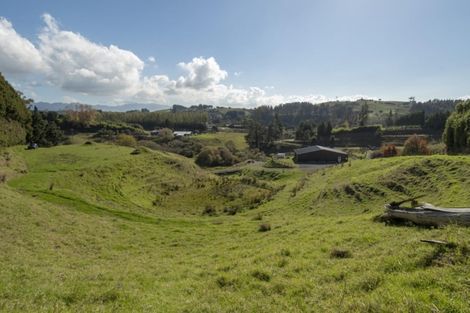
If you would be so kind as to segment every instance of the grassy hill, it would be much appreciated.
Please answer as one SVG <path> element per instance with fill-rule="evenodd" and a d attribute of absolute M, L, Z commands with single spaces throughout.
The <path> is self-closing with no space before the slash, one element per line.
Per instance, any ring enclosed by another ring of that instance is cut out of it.
<path fill-rule="evenodd" d="M 469 263 L 470 229 L 453 226 L 438 229 L 388 225 L 374 221 L 386 201 L 426 192 L 425 200 L 439 205 L 468 206 L 470 201 L 470 158 L 457 156 L 411 157 L 354 161 L 351 166 L 337 167 L 308 174 L 292 169 L 264 169 L 254 166 L 232 176 L 218 177 L 195 166 L 191 160 L 171 154 L 146 151 L 132 156 L 132 149 L 102 144 L 78 144 L 30 151 L 19 148 L 3 149 L 0 154 L 0 173 L 6 174 L 6 183 L 0 184 L 0 312 L 117 312 L 433 312 L 470 312 Z M 420 239 L 450 240 L 454 245 L 443 249 L 420 243 Z M 202 214 L 208 206 L 216 208 L 214 217 Z M 259 225 L 270 224 L 271 231 L 259 232 Z M 223 210 L 227 207 L 237 207 L 239 211 L 236 215 Z"/>
<path fill-rule="evenodd" d="M 233 207 L 245 207 L 262 201 L 274 193 L 276 186 L 258 181 L 247 181 L 244 176 L 232 179 L 220 178 L 200 169 L 189 159 L 173 154 L 148 150 L 144 148 L 140 149 L 141 153 L 137 155 L 132 154 L 133 148 L 100 144 L 84 145 L 61 146 L 51 149 L 41 149 L 37 151 L 26 151 L 19 148 L 11 150 L 17 158 L 24 159 L 24 167 L 28 169 L 28 175 L 23 175 L 10 181 L 9 185 L 24 192 L 51 202 L 68 203 L 73 206 L 77 200 L 90 210 L 104 210 L 112 209 L 118 212 L 155 216 L 165 216 L 199 214 L 208 206 L 221 210 L 226 206 Z"/>

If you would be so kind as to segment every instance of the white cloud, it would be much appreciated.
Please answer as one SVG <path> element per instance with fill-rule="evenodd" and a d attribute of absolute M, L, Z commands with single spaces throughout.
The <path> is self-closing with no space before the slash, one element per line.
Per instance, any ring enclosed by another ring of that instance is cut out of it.
<path fill-rule="evenodd" d="M 185 73 L 175 80 L 165 75 L 144 76 L 142 72 L 146 63 L 132 52 L 113 45 L 107 46 L 93 42 L 78 33 L 62 30 L 56 20 L 49 14 L 44 14 L 42 18 L 45 25 L 39 34 L 37 46 L 17 33 L 10 22 L 0 17 L 0 71 L 19 75 L 30 74 L 43 77 L 43 82 L 70 92 L 103 97 L 105 102 L 114 101 L 124 102 L 128 101 L 189 104 L 202 103 L 217 105 L 244 106 L 251 107 L 262 105 L 276 105 L 282 103 L 297 101 L 307 101 L 316 103 L 334 100 L 321 95 L 287 96 L 277 94 L 269 95 L 268 91 L 274 91 L 271 87 L 261 88 L 257 87 L 241 88 L 222 83 L 228 76 L 228 72 L 221 68 L 214 57 L 197 57 L 186 63 L 181 61 L 178 66 Z M 357 96 L 335 98 L 339 100 L 353 100 L 370 97 L 359 95 Z M 149 56 L 146 61 L 153 66 L 156 61 L 155 56 Z M 72 96 L 67 96 L 68 102 L 75 100 Z M 233 76 L 240 76 L 242 72 L 235 72 Z M 27 84 L 34 89 L 34 81 Z"/>
<path fill-rule="evenodd" d="M 187 63 L 182 62 L 177 65 L 186 72 L 186 75 L 179 78 L 177 82 L 179 87 L 185 87 L 197 89 L 203 89 L 208 88 L 217 84 L 221 81 L 227 78 L 228 75 L 226 71 L 221 69 L 219 65 L 213 57 L 208 58 L 206 59 L 202 57 L 195 57 L 191 62 Z"/>
<path fill-rule="evenodd" d="M 112 45 L 108 47 L 94 43 L 79 34 L 61 30 L 54 19 L 49 14 L 44 14 L 43 19 L 46 25 L 39 37 L 40 41 L 39 50 L 49 69 L 47 73 L 48 78 L 65 90 L 97 95 L 111 95 L 117 92 L 124 93 L 138 87 L 144 64 L 135 54 Z"/>
<path fill-rule="evenodd" d="M 242 75 L 242 72 L 237 72 L 237 71 L 233 73 L 235 77 L 238 77 Z"/>
<path fill-rule="evenodd" d="M 176 95 L 176 81 L 170 80 L 168 76 L 164 75 L 154 75 L 152 76 L 147 76 L 143 77 L 139 87 L 137 91 L 132 95 L 133 100 L 137 101 L 146 102 L 154 102 L 167 103 L 167 95 Z"/>
<path fill-rule="evenodd" d="M 40 71 L 44 70 L 45 65 L 39 52 L 32 43 L 18 34 L 15 30 L 10 22 L 4 18 L 0 16 L 0 71 L 10 74 L 25 74 L 31 72 Z"/>

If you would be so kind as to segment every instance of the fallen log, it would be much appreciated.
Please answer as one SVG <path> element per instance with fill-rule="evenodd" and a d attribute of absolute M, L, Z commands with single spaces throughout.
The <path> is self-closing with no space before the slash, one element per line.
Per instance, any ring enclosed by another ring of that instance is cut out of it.
<path fill-rule="evenodd" d="M 427 243 L 441 245 L 448 245 L 449 243 L 445 241 L 430 239 L 421 239 L 420 241 L 424 243 Z"/>
<path fill-rule="evenodd" d="M 456 224 L 466 226 L 470 226 L 470 208 L 446 208 L 436 207 L 430 204 L 426 203 L 410 208 L 404 208 L 396 205 L 396 203 L 392 203 L 385 206 L 385 212 L 382 219 L 389 220 L 407 220 L 419 225 L 434 226 L 440 226 L 450 224 Z"/>

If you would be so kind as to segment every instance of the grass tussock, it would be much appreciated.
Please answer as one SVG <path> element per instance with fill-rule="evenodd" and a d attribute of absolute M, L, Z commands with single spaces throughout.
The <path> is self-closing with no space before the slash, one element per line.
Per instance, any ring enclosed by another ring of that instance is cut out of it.
<path fill-rule="evenodd" d="M 258 230 L 260 232 L 267 232 L 271 230 L 271 225 L 268 223 L 264 223 L 259 225 Z"/>
<path fill-rule="evenodd" d="M 352 257 L 352 253 L 348 250 L 336 248 L 335 248 L 331 250 L 330 254 L 330 258 L 339 259 L 343 259 L 350 258 Z"/>
<path fill-rule="evenodd" d="M 442 267 L 443 266 L 449 266 L 457 264 L 465 264 L 470 256 L 470 247 L 465 243 L 459 243 L 451 242 L 449 243 L 435 246 L 429 253 L 423 256 L 419 263 L 420 265 L 425 267 L 434 266 Z"/>
<path fill-rule="evenodd" d="M 256 270 L 251 273 L 252 277 L 253 277 L 261 281 L 268 282 L 271 280 L 271 275 L 263 271 L 257 270 Z"/>

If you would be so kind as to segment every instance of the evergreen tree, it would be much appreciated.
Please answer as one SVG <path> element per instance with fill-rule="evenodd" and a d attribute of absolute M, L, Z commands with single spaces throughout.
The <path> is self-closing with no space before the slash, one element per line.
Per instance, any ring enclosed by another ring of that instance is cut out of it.
<path fill-rule="evenodd" d="M 389 127 L 394 125 L 393 113 L 391 109 L 390 110 L 385 121 L 385 125 Z"/>
<path fill-rule="evenodd" d="M 259 123 L 254 121 L 250 121 L 248 127 L 248 133 L 246 137 L 247 142 L 250 148 L 256 148 L 261 150 L 265 150 L 271 147 L 273 143 L 272 137 L 269 133 L 270 127 L 263 126 Z"/>
<path fill-rule="evenodd" d="M 282 137 L 283 131 L 283 127 L 281 122 L 280 122 L 278 114 L 276 113 L 274 118 L 271 123 L 268 129 L 268 140 L 272 141 L 281 139 Z"/>
<path fill-rule="evenodd" d="M 324 137 L 326 133 L 326 126 L 324 122 L 322 122 L 322 123 L 318 125 L 317 130 L 317 135 L 320 137 Z"/>
<path fill-rule="evenodd" d="M 313 142 L 316 138 L 316 127 L 313 123 L 309 122 L 301 122 L 298 127 L 295 134 L 295 138 L 296 140 L 300 140 L 306 142 Z"/>
<path fill-rule="evenodd" d="M 45 136 L 46 146 L 54 146 L 59 144 L 64 138 L 63 132 L 62 131 L 57 125 L 55 121 L 49 121 L 46 127 Z"/>
<path fill-rule="evenodd" d="M 59 144 L 63 140 L 64 136 L 62 130 L 58 127 L 57 122 L 59 118 L 59 114 L 49 112 L 46 114 L 41 112 L 35 107 L 34 107 L 32 115 L 31 131 L 27 138 L 30 143 L 35 143 L 41 146 L 53 146 Z"/>
<path fill-rule="evenodd" d="M 333 127 L 332 126 L 332 125 L 330 121 L 328 121 L 325 131 L 325 135 L 327 136 L 331 136 Z"/>
<path fill-rule="evenodd" d="M 31 132 L 28 137 L 28 141 L 31 143 L 35 143 L 41 145 L 45 145 L 46 143 L 45 138 L 46 134 L 47 122 L 37 108 L 35 106 L 32 115 L 32 121 L 31 128 L 32 126 Z"/>
<path fill-rule="evenodd" d="M 366 126 L 368 121 L 369 107 L 367 103 L 368 102 L 364 102 L 361 106 L 361 107 L 359 115 L 359 125 L 362 126 Z"/>

